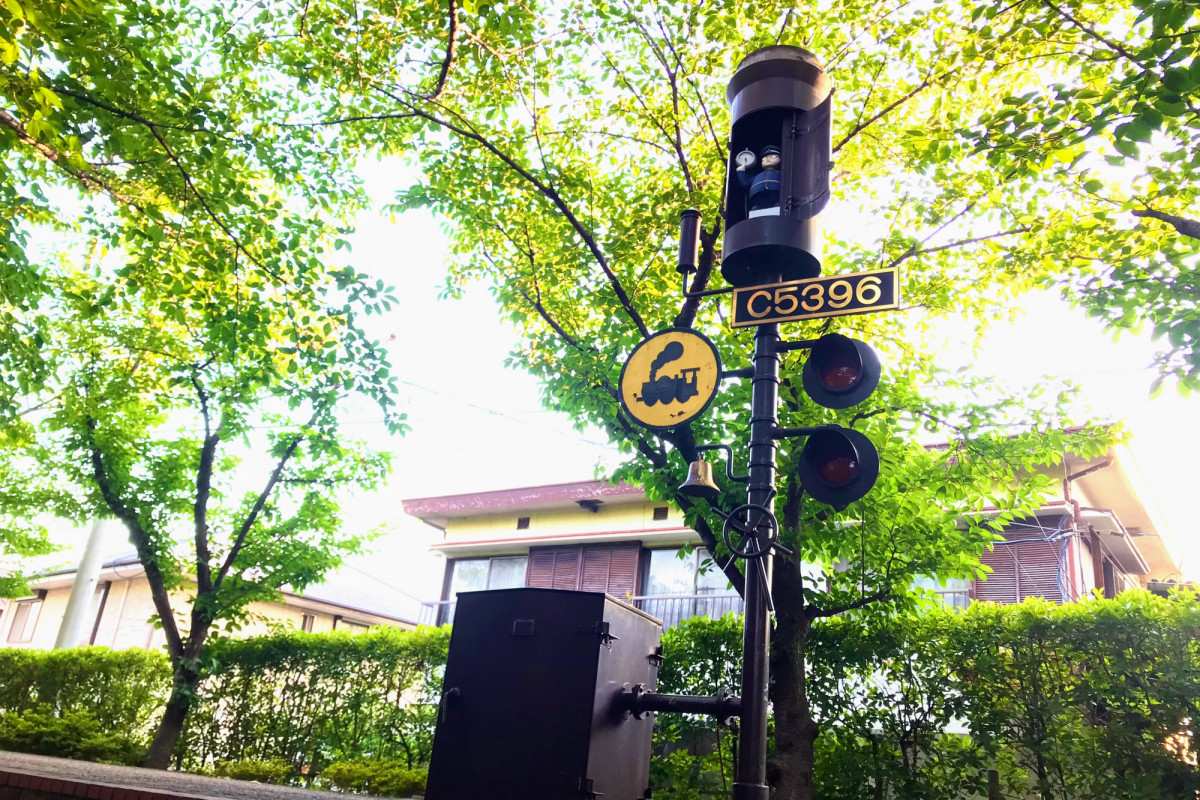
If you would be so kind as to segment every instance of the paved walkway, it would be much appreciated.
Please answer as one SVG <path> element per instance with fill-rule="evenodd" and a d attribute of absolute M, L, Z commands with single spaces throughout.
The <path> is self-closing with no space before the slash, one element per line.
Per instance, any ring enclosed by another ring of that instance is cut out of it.
<path fill-rule="evenodd" d="M 67 781 L 146 790 L 204 798 L 215 798 L 223 800 L 321 800 L 326 799 L 347 800 L 347 795 L 343 794 L 193 775 L 185 773 L 118 766 L 11 752 L 0 752 L 0 771 L 24 773 Z"/>

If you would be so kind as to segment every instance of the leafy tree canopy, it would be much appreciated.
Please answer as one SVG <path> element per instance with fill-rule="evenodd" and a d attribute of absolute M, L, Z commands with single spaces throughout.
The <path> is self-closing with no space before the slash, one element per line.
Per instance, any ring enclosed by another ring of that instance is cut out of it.
<path fill-rule="evenodd" d="M 391 432 L 403 430 L 387 358 L 356 322 L 361 315 L 385 311 L 393 300 L 387 288 L 331 256 L 346 244 L 349 219 L 366 204 L 348 151 L 327 123 L 320 91 L 334 98 L 344 87 L 325 84 L 314 94 L 307 74 L 264 62 L 265 40 L 242 20 L 252 6 L 149 0 L 7 0 L 0 9 L 0 231 L 6 256 L 0 263 L 0 500 L 0 554 L 29 555 L 49 548 L 37 517 L 116 517 L 126 526 L 146 572 L 175 673 L 175 688 L 148 760 L 164 767 L 195 689 L 205 640 L 215 625 L 236 626 L 252 600 L 272 596 L 282 585 L 301 590 L 360 547 L 366 531 L 343 531 L 339 504 L 346 491 L 375 488 L 389 469 L 386 454 L 344 436 L 337 412 L 349 404 L 377 406 Z M 421 8 L 395 24 L 411 24 L 420 56 Z M 318 13 L 300 28 L 325 24 Z"/>

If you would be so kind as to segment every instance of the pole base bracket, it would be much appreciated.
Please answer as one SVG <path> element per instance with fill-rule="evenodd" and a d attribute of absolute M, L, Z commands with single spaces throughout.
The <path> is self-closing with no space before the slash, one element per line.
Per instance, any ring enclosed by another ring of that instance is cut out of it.
<path fill-rule="evenodd" d="M 766 785 L 736 782 L 732 786 L 732 800 L 769 800 L 770 788 Z"/>

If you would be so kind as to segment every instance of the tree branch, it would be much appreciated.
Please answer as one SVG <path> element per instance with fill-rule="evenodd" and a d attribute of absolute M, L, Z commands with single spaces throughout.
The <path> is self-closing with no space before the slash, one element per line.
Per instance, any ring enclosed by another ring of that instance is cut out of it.
<path fill-rule="evenodd" d="M 6 111 L 0 108 L 0 124 L 10 129 L 21 142 L 29 146 L 60 169 L 83 184 L 88 190 L 102 190 L 121 203 L 130 205 L 140 210 L 145 209 L 130 198 L 114 189 L 107 181 L 94 171 L 77 168 L 70 163 L 68 156 L 32 137 L 21 122 Z"/>
<path fill-rule="evenodd" d="M 186 186 L 195 196 L 206 214 L 222 231 L 242 254 L 255 265 L 278 280 L 282 280 L 281 276 L 250 253 L 240 239 L 226 223 L 217 214 L 204 195 L 195 184 L 192 177 L 159 129 L 160 125 L 139 114 L 118 108 L 110 104 L 84 94 L 56 86 L 54 91 L 89 104 L 125 119 L 143 125 L 159 144 L 169 159 L 180 173 Z M 164 125 L 160 127 L 177 127 Z"/>
<path fill-rule="evenodd" d="M 698 516 L 694 530 L 699 536 L 706 550 L 740 596 L 744 598 L 745 590 L 745 578 L 737 566 L 737 558 L 730 553 L 723 557 L 718 556 L 718 539 L 703 516 Z M 691 509 L 695 503 L 690 498 L 677 494 L 674 499 L 677 505 L 685 512 Z"/>
<path fill-rule="evenodd" d="M 304 437 L 297 434 L 290 442 L 275 467 L 265 487 L 256 500 L 253 507 L 243 522 L 226 557 L 213 582 L 213 591 L 218 590 L 231 569 L 239 552 L 242 548 L 248 534 L 278 482 L 287 463 Z"/>
<path fill-rule="evenodd" d="M 306 128 L 339 125 L 362 121 L 379 121 L 411 118 L 416 115 L 405 112 L 403 113 L 390 113 L 362 115 L 326 120 L 321 120 L 309 122 L 285 123 L 279 123 L 283 127 L 298 128 L 302 127 Z"/>
<path fill-rule="evenodd" d="M 1022 226 L 1017 228 L 982 236 L 965 239 L 934 247 L 919 249 L 914 245 L 887 265 L 884 269 L 889 269 L 896 266 L 908 258 L 918 256 L 969 245 L 1006 236 L 1029 232 L 1032 229 L 1028 226 Z"/>
<path fill-rule="evenodd" d="M 169 654 L 174 662 L 183 657 L 184 653 L 183 643 L 170 604 L 169 594 L 150 537 L 143 527 L 136 512 L 125 504 L 112 485 L 105 467 L 102 451 L 95 441 L 96 420 L 88 419 L 86 425 L 94 479 L 109 510 L 126 525 L 151 589 L 152 601 L 163 629 Z"/>
<path fill-rule="evenodd" d="M 911 91 L 887 106 L 866 120 L 858 122 L 832 149 L 832 153 L 836 153 L 851 140 L 868 127 L 876 122 L 898 107 L 910 100 L 922 91 L 931 85 L 931 78 L 927 78 Z"/>
<path fill-rule="evenodd" d="M 458 21 L 457 16 L 457 0 L 448 0 L 448 31 L 446 51 L 435 86 L 431 93 L 424 95 L 425 100 L 434 100 L 439 97 L 445 87 L 448 76 L 452 66 L 457 44 Z"/>
<path fill-rule="evenodd" d="M 837 145 L 832 148 L 832 153 L 836 153 L 851 140 L 892 111 L 909 101 L 926 89 L 954 75 L 960 68 L 956 67 L 937 76 L 929 75 L 919 84 L 907 94 L 899 98 L 866 120 L 858 122 Z"/>
<path fill-rule="evenodd" d="M 556 333 L 562 339 L 575 350 L 595 352 L 594 348 L 585 347 L 577 340 L 565 331 L 561 325 L 551 316 L 542 303 L 540 290 L 535 280 L 534 289 L 536 296 L 532 297 L 523 289 L 518 288 L 518 292 L 526 301 Z"/>
<path fill-rule="evenodd" d="M 196 566 L 197 588 L 199 594 L 206 594 L 212 590 L 209 542 L 207 518 L 207 507 L 211 492 L 211 481 L 216 450 L 221 437 L 212 430 L 208 395 L 200 382 L 197 373 L 193 372 L 191 376 L 191 382 L 197 393 L 205 429 L 205 438 L 201 449 L 196 482 L 197 487 L 194 508 L 194 539 L 196 551 Z"/>
<path fill-rule="evenodd" d="M 731 552 L 722 558 L 718 557 L 718 542 L 715 535 L 703 517 L 698 517 L 695 529 L 714 561 L 721 569 L 740 595 L 744 597 L 745 579 L 737 565 L 738 560 Z M 696 461 L 699 457 L 694 436 L 690 425 L 685 425 L 661 436 L 670 442 L 688 463 Z M 685 511 L 691 508 L 694 504 L 690 498 L 676 493 L 675 502 Z"/>
<path fill-rule="evenodd" d="M 1134 216 L 1142 218 L 1152 218 L 1170 224 L 1179 234 L 1191 238 L 1200 239 L 1200 221 L 1190 219 L 1149 208 L 1132 210 L 1131 212 Z"/>
<path fill-rule="evenodd" d="M 377 90 L 408 108 L 419 117 L 448 130 L 463 138 L 477 143 L 526 181 L 555 206 L 585 243 L 594 259 L 605 275 L 623 309 L 644 337 L 648 337 L 650 332 L 600 248 L 595 238 L 574 213 L 559 192 L 540 180 L 519 163 L 484 136 L 424 110 L 384 88 L 377 86 Z"/>
<path fill-rule="evenodd" d="M 1095 40 L 1142 68 L 1147 69 L 1145 65 L 1135 56 L 1119 44 L 1111 41 L 1073 17 L 1050 0 L 1043 0 L 1046 6 L 1050 8 L 1065 20 Z"/>
<path fill-rule="evenodd" d="M 853 610 L 859 609 L 871 604 L 889 599 L 893 596 L 891 589 L 882 589 L 853 601 L 828 608 L 823 608 L 810 604 L 806 609 L 806 615 L 811 619 L 830 617 Z"/>
<path fill-rule="evenodd" d="M 229 141 L 235 141 L 234 137 L 221 134 L 204 128 L 151 121 L 138 113 L 125 110 L 86 94 L 60 86 L 55 86 L 51 89 L 57 94 L 61 94 L 108 112 L 114 115 L 148 127 L 163 127 L 193 133 L 202 133 Z"/>

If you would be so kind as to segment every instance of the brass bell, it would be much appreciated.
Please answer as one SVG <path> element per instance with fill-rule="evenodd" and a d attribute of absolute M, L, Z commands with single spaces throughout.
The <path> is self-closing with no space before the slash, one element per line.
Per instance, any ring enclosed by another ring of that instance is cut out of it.
<path fill-rule="evenodd" d="M 712 501 L 720 494 L 720 489 L 713 479 L 711 464 L 702 459 L 689 464 L 688 476 L 678 489 L 680 493 L 686 496 Z"/>

